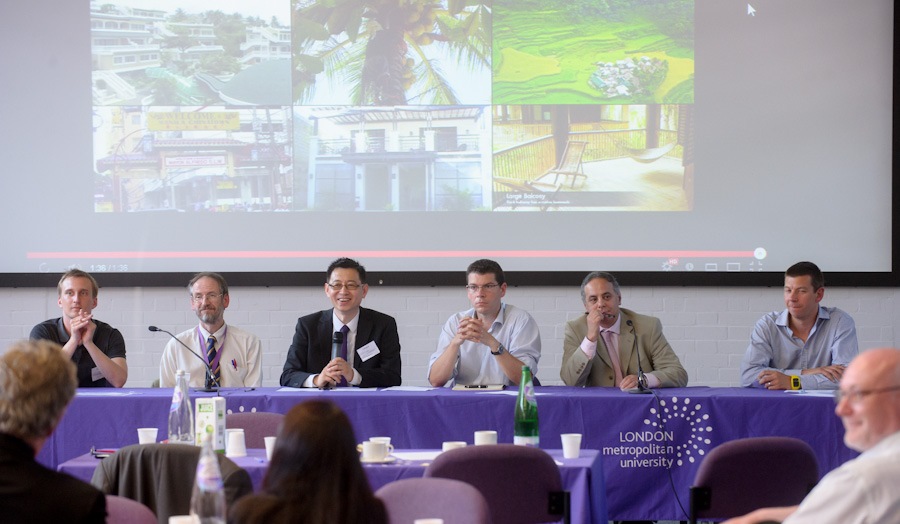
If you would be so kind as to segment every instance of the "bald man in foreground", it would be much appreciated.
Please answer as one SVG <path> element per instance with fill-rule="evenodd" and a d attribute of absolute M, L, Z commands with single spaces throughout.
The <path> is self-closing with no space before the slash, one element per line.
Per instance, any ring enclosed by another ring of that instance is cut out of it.
<path fill-rule="evenodd" d="M 897 488 L 897 481 L 900 477 L 900 349 L 873 349 L 862 353 L 853 360 L 845 371 L 835 394 L 837 402 L 835 413 L 841 417 L 845 430 L 845 445 L 863 454 L 826 475 L 799 506 L 780 508 L 765 508 L 725 522 L 727 524 L 752 524 L 775 521 L 787 524 L 852 524 L 897 522 L 900 511 L 900 492 Z"/>

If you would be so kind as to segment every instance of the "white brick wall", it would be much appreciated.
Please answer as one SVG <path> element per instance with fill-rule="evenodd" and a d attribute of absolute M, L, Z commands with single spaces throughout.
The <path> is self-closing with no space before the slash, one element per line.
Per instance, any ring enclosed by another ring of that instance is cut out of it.
<path fill-rule="evenodd" d="M 746 347 L 753 324 L 764 312 L 783 309 L 781 288 L 701 288 L 641 287 L 623 289 L 623 306 L 661 318 L 666 335 L 688 372 L 691 385 L 736 386 L 739 362 Z M 160 355 L 168 337 L 161 333 L 150 333 L 146 327 L 152 324 L 176 333 L 196 323 L 184 287 L 172 288 L 102 288 L 95 316 L 121 330 L 127 343 L 129 370 L 128 387 L 146 387 L 157 377 Z M 463 287 L 409 287 L 371 288 L 363 305 L 392 315 L 397 319 L 402 347 L 404 385 L 426 385 L 424 375 L 430 353 L 434 351 L 441 325 L 449 315 L 469 306 Z M 276 386 L 298 316 L 330 306 L 322 288 L 232 288 L 231 304 L 225 315 L 228 322 L 256 333 L 263 342 L 264 386 Z M 530 311 L 539 324 L 542 335 L 543 353 L 539 366 L 539 377 L 544 384 L 561 384 L 559 377 L 565 321 L 583 313 L 578 288 L 509 287 L 505 300 Z M 889 288 L 828 288 L 823 304 L 842 308 L 855 317 L 861 349 L 883 346 L 900 346 L 894 327 L 900 319 L 900 290 Z M 45 289 L 4 289 L 0 295 L 0 351 L 14 340 L 27 337 L 33 324 L 59 315 L 55 288 Z"/>

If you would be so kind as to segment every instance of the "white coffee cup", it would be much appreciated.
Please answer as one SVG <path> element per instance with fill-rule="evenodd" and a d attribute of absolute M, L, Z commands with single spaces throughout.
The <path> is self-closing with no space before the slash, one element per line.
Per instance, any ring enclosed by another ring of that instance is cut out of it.
<path fill-rule="evenodd" d="M 383 442 L 369 440 L 362 443 L 362 461 L 367 462 L 377 462 L 385 460 L 388 455 L 388 446 Z"/>
<path fill-rule="evenodd" d="M 246 449 L 245 436 L 243 429 L 233 429 L 226 432 L 227 436 L 226 449 L 226 457 L 243 457 L 247 455 Z"/>
<path fill-rule="evenodd" d="M 454 449 L 465 447 L 467 443 L 463 441 L 446 441 L 442 443 L 442 451 L 448 451 Z"/>
<path fill-rule="evenodd" d="M 482 430 L 480 431 L 474 431 L 474 443 L 477 447 L 477 445 L 493 445 L 497 444 L 497 432 L 492 430 Z"/>
<path fill-rule="evenodd" d="M 157 438 L 158 432 L 158 428 L 137 428 L 139 444 L 150 444 L 155 443 Z"/>
<path fill-rule="evenodd" d="M 582 438 L 582 434 L 578 433 L 567 433 L 560 435 L 562 443 L 563 457 L 567 459 L 574 459 L 579 457 Z"/>
<path fill-rule="evenodd" d="M 267 461 L 271 461 L 274 451 L 276 442 L 276 438 L 277 437 L 273 436 L 264 437 Z"/>
<path fill-rule="evenodd" d="M 387 456 L 394 452 L 394 448 L 391 444 L 391 437 L 370 437 L 369 440 L 375 442 L 380 442 L 384 443 L 387 448 Z"/>

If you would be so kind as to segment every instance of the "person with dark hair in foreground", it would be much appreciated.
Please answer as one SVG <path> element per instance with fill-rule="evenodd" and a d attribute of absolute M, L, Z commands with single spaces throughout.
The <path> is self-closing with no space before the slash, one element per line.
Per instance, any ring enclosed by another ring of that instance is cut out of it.
<path fill-rule="evenodd" d="M 819 304 L 825 293 L 824 275 L 813 262 L 798 262 L 786 270 L 784 278 L 784 296 L 786 310 L 768 313 L 759 320 L 753 330 L 750 343 L 740 365 L 741 385 L 747 387 L 760 387 L 772 390 L 805 389 L 835 389 L 847 364 L 858 354 L 858 343 L 854 320 L 845 312 L 835 307 L 824 307 Z"/>
<path fill-rule="evenodd" d="M 384 504 L 373 494 L 360 461 L 353 429 L 347 415 L 337 406 L 330 401 L 311 400 L 296 405 L 287 414 L 278 435 L 271 462 L 263 482 L 262 492 L 239 499 L 229 511 L 229 524 L 276 524 L 300 522 L 311 524 L 386 524 L 388 520 Z"/>
<path fill-rule="evenodd" d="M 324 290 L 332 304 L 332 308 L 304 316 L 298 320 L 280 380 L 281 386 L 296 387 L 318 387 L 322 389 L 338 386 L 381 387 L 399 386 L 401 382 L 401 349 L 396 321 L 392 316 L 360 306 L 369 289 L 366 280 L 366 269 L 358 262 L 348 258 L 339 258 L 331 263 L 327 269 Z M 341 334 L 340 354 L 333 356 L 334 337 Z"/>
<path fill-rule="evenodd" d="M 106 518 L 106 500 L 103 494 L 91 485 L 64 474 L 53 471 L 38 463 L 35 458 L 63 416 L 67 406 L 75 394 L 77 385 L 76 368 L 57 343 L 44 340 L 29 340 L 13 344 L 0 358 L 0 521 L 9 524 L 27 523 L 32 524 L 64 522 L 71 523 L 104 523 Z"/>
<path fill-rule="evenodd" d="M 724 524 L 755 524 L 775 521 L 787 524 L 876 524 L 897 522 L 900 517 L 900 491 L 895 484 L 900 476 L 900 349 L 883 348 L 865 351 L 853 360 L 843 374 L 839 389 L 835 391 L 836 413 L 842 420 L 845 430 L 844 441 L 847 446 L 863 453 L 826 475 L 798 506 L 779 508 L 765 508 L 728 521 Z M 760 467 L 778 466 L 760 463 Z"/>

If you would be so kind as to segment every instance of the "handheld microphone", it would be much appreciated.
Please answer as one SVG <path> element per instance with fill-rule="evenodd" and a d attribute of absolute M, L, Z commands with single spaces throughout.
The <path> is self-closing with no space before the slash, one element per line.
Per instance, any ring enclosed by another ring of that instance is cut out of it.
<path fill-rule="evenodd" d="M 652 393 L 648 385 L 648 380 L 642 369 L 639 348 L 637 344 L 637 339 L 632 320 L 628 319 L 625 323 L 631 328 L 631 332 L 633 337 L 633 350 L 637 357 L 638 373 L 638 384 L 636 388 L 629 389 L 628 392 L 633 393 L 643 393 L 641 394 Z"/>
<path fill-rule="evenodd" d="M 340 356 L 341 349 L 343 342 L 344 338 L 344 334 L 340 331 L 336 331 L 333 335 L 332 342 L 332 346 L 331 359 L 333 360 L 339 356 Z"/>
<path fill-rule="evenodd" d="M 340 354 L 344 338 L 344 334 L 340 331 L 336 331 L 333 335 L 332 341 L 331 360 L 333 360 L 339 356 Z M 330 382 L 326 382 L 323 386 L 320 386 L 320 389 L 330 389 L 335 386 Z"/>
<path fill-rule="evenodd" d="M 204 358 L 199 355 L 183 342 L 170 332 L 152 325 L 147 328 L 152 332 L 162 332 L 168 334 L 172 339 L 177 341 L 182 346 L 201 361 L 206 369 L 205 387 L 199 390 L 206 392 L 216 392 L 221 386 L 215 378 L 209 365 Z"/>

